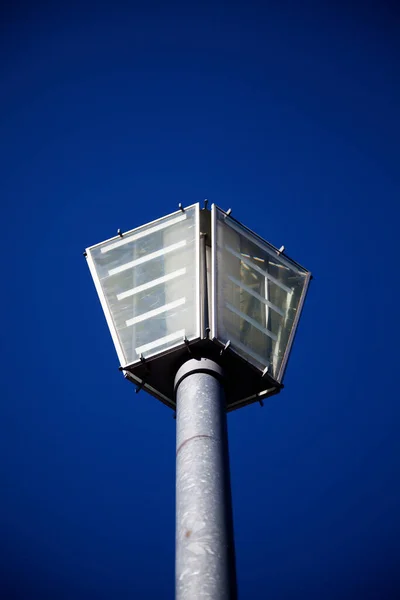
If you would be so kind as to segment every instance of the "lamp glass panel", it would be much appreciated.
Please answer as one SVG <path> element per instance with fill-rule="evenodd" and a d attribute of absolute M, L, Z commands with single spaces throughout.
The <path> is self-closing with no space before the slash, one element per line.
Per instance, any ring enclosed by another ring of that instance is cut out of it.
<path fill-rule="evenodd" d="M 114 340 L 118 341 L 126 366 L 140 360 L 140 356 L 147 357 L 163 352 L 183 343 L 184 337 L 191 341 L 199 336 L 199 206 L 195 205 L 186 209 L 160 219 L 88 249 L 93 267 L 98 291 L 110 317 L 108 321 L 112 323 Z"/>
<path fill-rule="evenodd" d="M 280 382 L 283 362 L 293 329 L 298 321 L 297 316 L 308 279 L 308 272 L 247 229 L 216 207 L 213 207 L 213 216 L 216 247 L 214 251 L 215 260 L 214 269 L 215 303 L 214 336 L 224 344 L 230 339 L 233 350 L 262 371 L 266 368 L 273 378 Z"/>

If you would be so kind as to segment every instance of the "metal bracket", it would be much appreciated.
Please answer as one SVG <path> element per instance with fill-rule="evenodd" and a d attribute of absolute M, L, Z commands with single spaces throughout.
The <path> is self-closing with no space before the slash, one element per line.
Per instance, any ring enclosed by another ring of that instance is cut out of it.
<path fill-rule="evenodd" d="M 123 237 L 123 233 L 122 233 L 120 228 L 119 230 L 118 228 L 117 233 L 121 238 Z"/>
<path fill-rule="evenodd" d="M 264 401 L 261 399 L 259 399 L 259 403 L 261 407 L 264 407 Z"/>
<path fill-rule="evenodd" d="M 267 376 L 267 374 L 269 370 L 269 366 L 267 366 L 263 371 L 262 376 L 263 378 L 266 374 Z"/>
<path fill-rule="evenodd" d="M 185 210 L 183 206 L 182 207 L 182 203 L 180 203 L 179 202 L 178 207 L 182 212 L 185 212 Z"/>
<path fill-rule="evenodd" d="M 230 216 L 231 212 L 232 214 L 232 210 L 230 207 L 226 212 L 226 216 Z"/>
<path fill-rule="evenodd" d="M 204 209 L 207 210 L 208 204 L 208 199 L 204 199 Z"/>
<path fill-rule="evenodd" d="M 144 364 L 146 363 L 146 360 L 142 353 L 141 353 L 139 357 L 139 358 L 143 365 Z"/>
<path fill-rule="evenodd" d="M 193 356 L 192 352 L 190 348 L 189 341 L 185 335 L 184 340 L 184 342 L 187 348 L 188 352 L 190 356 Z"/>
<path fill-rule="evenodd" d="M 220 352 L 220 356 L 222 356 L 224 352 L 228 349 L 231 344 L 231 342 L 229 339 L 221 350 Z"/>
<path fill-rule="evenodd" d="M 134 379 L 129 376 L 131 375 L 130 373 L 126 371 L 124 374 L 125 379 L 126 379 L 133 383 L 137 386 L 135 390 L 135 394 L 137 394 L 142 390 L 146 383 L 145 379 L 144 378 L 138 383 L 139 382 L 132 380 Z M 120 366 L 119 369 L 120 371 L 124 370 L 122 366 Z"/>
<path fill-rule="evenodd" d="M 285 246 L 283 244 L 277 252 L 278 255 L 282 254 L 285 250 Z"/>
<path fill-rule="evenodd" d="M 85 251 L 84 250 L 83 255 L 86 259 L 87 255 L 87 252 Z"/>
<path fill-rule="evenodd" d="M 145 385 L 145 380 L 142 380 L 140 384 L 139 383 L 136 389 L 135 392 L 137 394 L 142 390 Z"/>

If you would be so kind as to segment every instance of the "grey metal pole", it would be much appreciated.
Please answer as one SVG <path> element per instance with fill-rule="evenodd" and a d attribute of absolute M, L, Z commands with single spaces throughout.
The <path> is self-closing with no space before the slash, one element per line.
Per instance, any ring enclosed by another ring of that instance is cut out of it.
<path fill-rule="evenodd" d="M 179 370 L 175 379 L 177 414 L 176 485 L 176 600 L 198 600 L 204 598 L 211 600 L 234 600 L 236 596 L 236 582 L 228 449 L 225 398 L 222 369 L 210 359 L 190 359 Z"/>

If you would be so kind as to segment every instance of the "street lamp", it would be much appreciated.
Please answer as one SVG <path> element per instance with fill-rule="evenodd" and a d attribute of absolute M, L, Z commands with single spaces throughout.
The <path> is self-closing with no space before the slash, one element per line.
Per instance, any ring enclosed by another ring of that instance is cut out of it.
<path fill-rule="evenodd" d="M 235 597 L 235 571 L 226 425 L 226 412 L 257 402 L 280 392 L 287 363 L 311 276 L 309 272 L 284 254 L 284 248 L 275 248 L 215 205 L 209 210 L 195 204 L 133 230 L 90 247 L 85 253 L 125 377 L 170 407 L 176 410 L 177 422 L 176 573 L 176 597 L 183 600 L 206 597 L 217 600 Z"/>

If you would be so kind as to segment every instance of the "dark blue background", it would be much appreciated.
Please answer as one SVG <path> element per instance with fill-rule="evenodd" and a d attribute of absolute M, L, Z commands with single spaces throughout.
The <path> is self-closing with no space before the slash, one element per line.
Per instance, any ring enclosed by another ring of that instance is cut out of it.
<path fill-rule="evenodd" d="M 277 2 L 114 4 L 9 3 L 2 8 L 0 39 L 1 276 L 2 360 L 0 419 L 0 529 L 1 599 L 77 599 L 174 598 L 174 478 L 175 424 L 171 411 L 124 380 L 82 252 L 85 247 L 176 210 L 178 202 L 189 204 L 209 198 L 277 246 L 285 244 L 288 254 L 315 273 L 281 396 L 269 400 L 262 410 L 257 404 L 229 415 L 229 425 L 239 592 L 241 599 L 392 599 L 400 592 L 400 531 L 398 341 L 399 102 L 399 20 L 395 3 Z"/>

